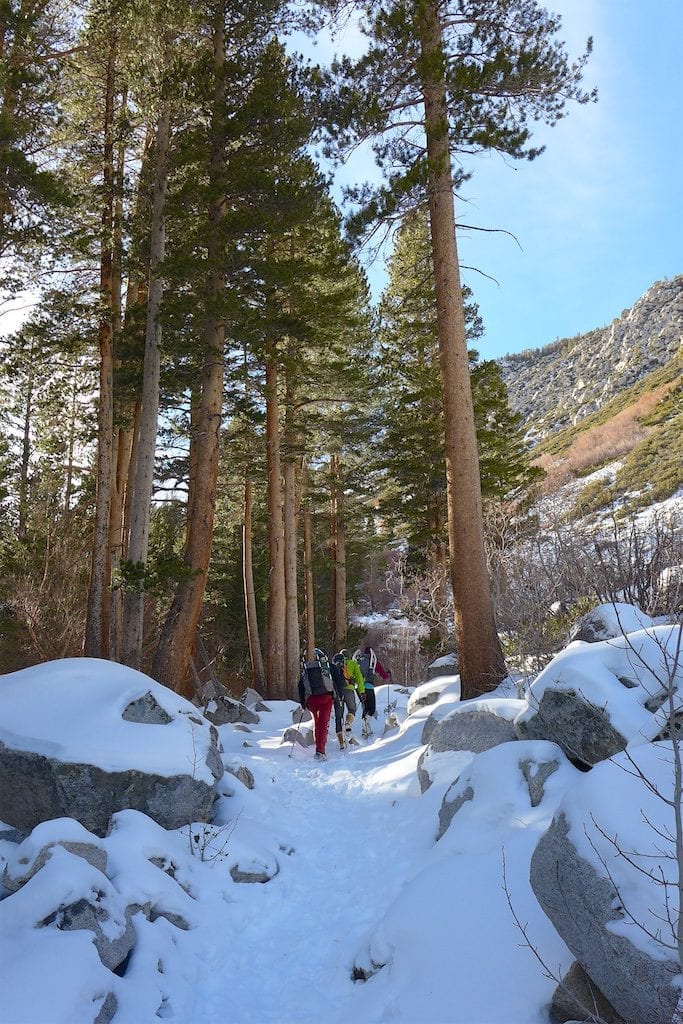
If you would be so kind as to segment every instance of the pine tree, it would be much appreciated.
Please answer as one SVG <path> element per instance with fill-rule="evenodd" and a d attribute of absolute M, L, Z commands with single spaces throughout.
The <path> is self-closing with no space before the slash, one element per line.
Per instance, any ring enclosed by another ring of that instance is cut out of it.
<path fill-rule="evenodd" d="M 73 45 L 73 27 L 61 4 L 48 0 L 5 0 L 0 6 L 0 257 L 26 258 L 30 248 L 44 238 L 49 229 L 49 218 L 68 203 L 69 196 L 64 181 L 55 164 L 56 152 L 54 134 L 60 115 L 58 96 L 64 62 Z"/>
<path fill-rule="evenodd" d="M 506 671 L 496 630 L 485 556 L 479 472 L 463 300 L 456 237 L 453 191 L 466 175 L 453 167 L 454 155 L 491 148 L 517 158 L 533 158 L 540 151 L 528 145 L 533 120 L 557 121 L 568 99 L 588 100 L 579 87 L 585 56 L 572 65 L 556 35 L 561 23 L 531 0 L 382 0 L 355 5 L 365 17 L 371 47 L 355 64 L 347 59 L 336 68 L 341 83 L 331 109 L 331 130 L 341 143 L 374 137 L 378 160 L 386 169 L 387 184 L 374 193 L 356 195 L 365 202 L 353 226 L 360 229 L 379 218 L 394 218 L 415 202 L 427 204 L 430 223 L 444 415 L 450 565 L 463 696 L 470 697 L 494 688 Z"/>
<path fill-rule="evenodd" d="M 379 335 L 383 385 L 384 426 L 379 439 L 379 461 L 387 472 L 387 493 L 381 509 L 406 530 L 411 544 L 445 568 L 445 544 L 447 540 L 444 430 L 433 276 L 429 244 L 429 228 L 425 214 L 416 213 L 407 216 L 397 235 L 389 266 L 390 281 L 381 299 Z M 500 369 L 494 361 L 479 362 L 476 351 L 470 348 L 470 367 L 482 497 L 486 500 L 510 497 L 537 476 L 530 465 L 519 427 L 520 417 L 510 411 Z M 472 344 L 484 331 L 476 308 L 466 288 L 464 292 L 468 343 Z"/>

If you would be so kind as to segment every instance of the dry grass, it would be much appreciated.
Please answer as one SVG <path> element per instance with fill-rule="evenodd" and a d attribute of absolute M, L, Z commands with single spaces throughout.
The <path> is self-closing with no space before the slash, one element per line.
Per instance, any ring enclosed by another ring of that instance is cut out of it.
<path fill-rule="evenodd" d="M 541 486 L 545 494 L 553 493 L 576 476 L 584 475 L 590 470 L 625 456 L 652 432 L 652 428 L 644 426 L 641 420 L 651 414 L 660 401 L 671 391 L 676 382 L 670 382 L 648 392 L 632 404 L 618 413 L 605 423 L 582 432 L 563 456 L 544 454 L 533 463 L 545 470 L 546 476 Z"/>

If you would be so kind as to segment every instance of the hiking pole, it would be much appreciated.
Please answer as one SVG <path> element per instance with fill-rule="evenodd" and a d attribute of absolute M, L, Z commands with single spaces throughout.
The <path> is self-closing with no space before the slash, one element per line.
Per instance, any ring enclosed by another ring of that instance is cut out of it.
<path fill-rule="evenodd" d="M 297 732 L 302 724 L 303 719 L 303 715 L 305 708 L 304 706 L 301 706 L 299 720 L 297 727 Z M 292 747 L 288 756 L 290 759 L 293 755 L 294 747 L 296 741 L 294 736 L 292 739 Z"/>

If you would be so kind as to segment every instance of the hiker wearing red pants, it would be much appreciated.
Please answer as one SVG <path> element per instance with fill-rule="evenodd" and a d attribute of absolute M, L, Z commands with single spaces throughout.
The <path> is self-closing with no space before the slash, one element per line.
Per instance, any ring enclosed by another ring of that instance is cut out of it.
<path fill-rule="evenodd" d="M 334 700 L 332 679 L 328 660 L 325 653 L 316 648 L 315 652 L 316 658 L 311 661 L 304 661 L 298 687 L 300 703 L 312 713 L 316 751 L 315 760 L 326 760 L 325 750 L 330 718 Z"/>

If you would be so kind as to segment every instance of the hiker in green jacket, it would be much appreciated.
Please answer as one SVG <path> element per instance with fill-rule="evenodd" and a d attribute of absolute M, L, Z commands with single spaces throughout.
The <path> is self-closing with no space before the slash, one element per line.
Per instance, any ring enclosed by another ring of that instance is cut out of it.
<path fill-rule="evenodd" d="M 340 667 L 344 680 L 344 685 L 342 693 L 342 698 L 346 708 L 345 727 L 346 737 L 349 742 L 355 742 L 351 734 L 357 707 L 356 694 L 363 695 L 365 688 L 365 682 L 358 662 L 353 659 L 346 650 L 342 650 L 332 659 Z"/>

